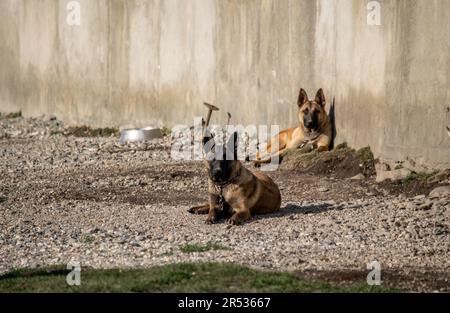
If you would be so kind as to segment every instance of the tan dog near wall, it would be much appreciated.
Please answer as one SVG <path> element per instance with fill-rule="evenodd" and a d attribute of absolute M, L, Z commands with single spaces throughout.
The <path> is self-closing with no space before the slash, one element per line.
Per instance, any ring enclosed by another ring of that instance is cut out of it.
<path fill-rule="evenodd" d="M 321 151 L 328 151 L 332 137 L 332 129 L 330 120 L 325 110 L 325 97 L 322 89 L 318 90 L 314 100 L 309 100 L 307 95 L 304 89 L 300 89 L 297 103 L 298 107 L 298 115 L 299 125 L 294 128 L 290 128 L 282 131 L 275 137 L 270 139 L 267 144 L 265 151 L 269 156 L 262 159 L 258 152 L 254 164 L 270 163 L 273 156 L 282 157 L 284 152 L 289 149 L 303 148 L 306 153 L 314 150 Z M 278 147 L 276 147 L 276 141 L 278 141 Z"/>

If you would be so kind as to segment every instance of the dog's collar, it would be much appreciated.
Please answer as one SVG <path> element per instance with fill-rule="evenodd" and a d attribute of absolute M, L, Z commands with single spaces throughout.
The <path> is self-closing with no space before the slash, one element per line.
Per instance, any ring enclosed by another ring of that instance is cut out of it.
<path fill-rule="evenodd" d="M 299 147 L 300 148 L 302 148 L 307 144 L 313 141 L 319 137 L 320 135 L 320 133 L 316 131 L 310 131 L 309 135 L 306 139 L 302 141 Z"/>
<path fill-rule="evenodd" d="M 213 185 L 216 190 L 219 194 L 220 195 L 222 195 L 223 189 L 225 187 L 224 185 L 220 185 L 215 183 Z"/>

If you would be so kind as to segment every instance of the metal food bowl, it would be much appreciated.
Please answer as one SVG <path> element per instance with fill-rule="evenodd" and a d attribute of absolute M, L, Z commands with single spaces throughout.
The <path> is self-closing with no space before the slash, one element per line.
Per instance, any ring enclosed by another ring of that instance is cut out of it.
<path fill-rule="evenodd" d="M 149 140 L 158 138 L 162 138 L 163 136 L 162 132 L 160 128 L 148 127 L 143 128 L 125 129 L 121 131 L 120 141 L 121 143 L 132 142 L 137 142 Z"/>

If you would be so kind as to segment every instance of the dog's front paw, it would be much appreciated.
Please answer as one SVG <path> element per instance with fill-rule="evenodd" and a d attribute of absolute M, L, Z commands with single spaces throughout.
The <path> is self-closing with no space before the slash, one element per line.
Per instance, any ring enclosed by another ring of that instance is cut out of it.
<path fill-rule="evenodd" d="M 312 144 L 308 144 L 303 147 L 298 149 L 298 153 L 302 154 L 306 154 L 312 152 L 314 148 Z"/>
<path fill-rule="evenodd" d="M 214 216 L 215 217 L 208 217 L 205 222 L 208 226 L 209 225 L 214 224 L 217 220 L 218 219 Z"/>
<path fill-rule="evenodd" d="M 192 207 L 186 211 L 189 213 L 194 214 L 208 214 L 209 212 L 209 205 L 204 205 L 202 206 L 198 206 Z"/>
<path fill-rule="evenodd" d="M 242 223 L 239 218 L 235 215 L 234 215 L 226 221 L 227 224 L 236 226 L 242 224 Z"/>

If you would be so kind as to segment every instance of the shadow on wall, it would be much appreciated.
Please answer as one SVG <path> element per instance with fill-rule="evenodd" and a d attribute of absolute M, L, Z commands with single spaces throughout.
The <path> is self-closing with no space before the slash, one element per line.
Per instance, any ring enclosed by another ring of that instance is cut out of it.
<path fill-rule="evenodd" d="M 450 105 L 449 108 L 448 106 L 446 110 L 447 112 L 447 124 L 446 128 L 448 136 L 450 137 Z"/>
<path fill-rule="evenodd" d="M 332 129 L 332 135 L 329 147 L 329 150 L 332 150 L 334 147 L 334 143 L 337 133 L 336 129 L 335 116 L 335 97 L 333 97 L 333 100 L 330 106 L 330 108 L 328 114 L 330 121 Z"/>

